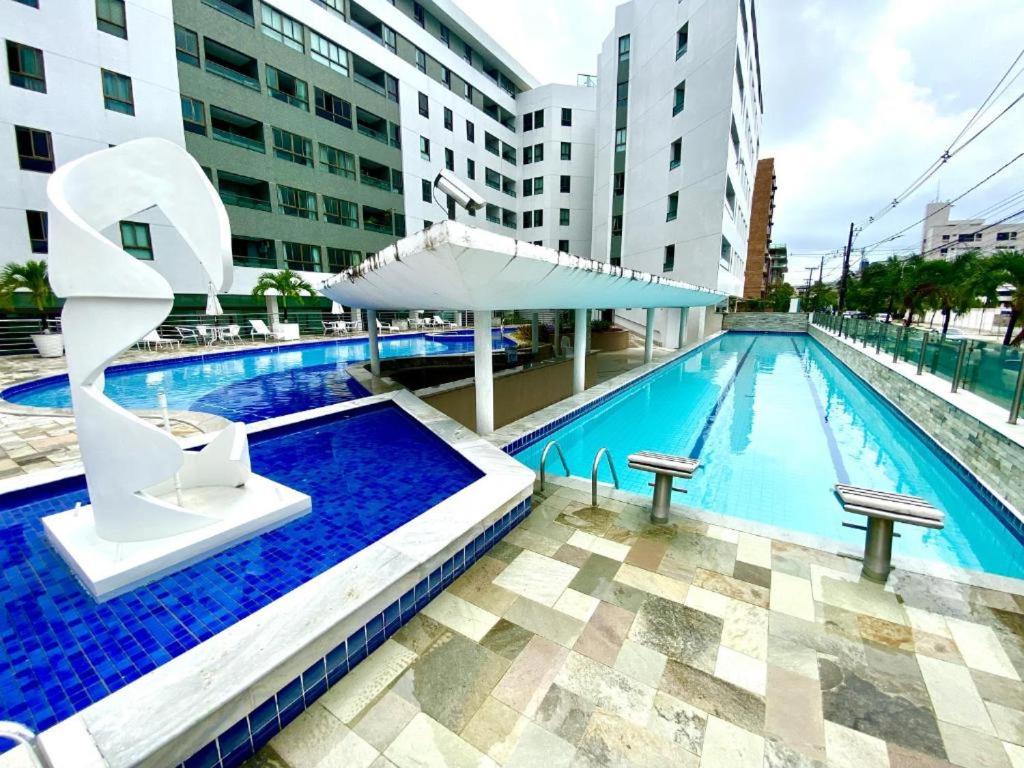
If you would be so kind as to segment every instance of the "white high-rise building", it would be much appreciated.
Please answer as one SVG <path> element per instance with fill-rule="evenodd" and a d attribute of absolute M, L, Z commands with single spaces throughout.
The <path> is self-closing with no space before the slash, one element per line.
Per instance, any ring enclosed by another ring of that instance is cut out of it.
<path fill-rule="evenodd" d="M 951 203 L 933 202 L 926 205 L 926 216 L 923 226 L 921 253 L 928 259 L 954 260 L 957 255 L 970 251 L 976 251 L 989 255 L 1000 252 L 1024 249 L 1024 221 L 1007 221 L 991 226 L 987 225 L 985 219 L 950 219 Z"/>

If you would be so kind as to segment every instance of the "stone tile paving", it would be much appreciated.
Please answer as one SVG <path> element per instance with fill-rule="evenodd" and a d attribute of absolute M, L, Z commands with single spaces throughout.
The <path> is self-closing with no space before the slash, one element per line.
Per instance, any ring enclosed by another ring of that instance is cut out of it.
<path fill-rule="evenodd" d="M 481 766 L 699 766 L 703 768 L 934 768 L 1024 768 L 1024 599 L 1020 597 L 897 570 L 886 589 L 859 579 L 859 563 L 830 554 L 675 516 L 670 525 L 651 525 L 645 508 L 607 499 L 593 509 L 586 494 L 556 486 L 548 496 L 536 494 L 534 512 L 459 580 L 249 761 L 250 768 Z"/>

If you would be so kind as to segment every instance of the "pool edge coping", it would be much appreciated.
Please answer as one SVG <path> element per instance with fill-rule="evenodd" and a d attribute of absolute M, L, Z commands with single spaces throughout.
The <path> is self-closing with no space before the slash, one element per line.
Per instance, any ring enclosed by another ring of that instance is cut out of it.
<path fill-rule="evenodd" d="M 456 559 L 466 569 L 462 554 L 479 539 L 495 537 L 499 521 L 506 530 L 515 511 L 529 508 L 535 474 L 530 469 L 403 389 L 245 425 L 249 435 L 387 402 L 393 403 L 480 471 L 483 476 L 375 542 L 198 645 L 44 731 L 39 737 L 54 767 L 93 765 L 85 756 L 106 767 L 177 765 L 212 742 L 311 667 L 379 618 L 383 627 L 384 611 L 428 579 L 431 587 Z M 16 477 L 0 483 L 0 491 L 21 490 L 83 475 L 80 464 Z M 209 442 L 213 434 L 201 434 L 178 440 L 186 448 Z M 341 593 L 348 597 L 343 606 L 336 598 Z"/>

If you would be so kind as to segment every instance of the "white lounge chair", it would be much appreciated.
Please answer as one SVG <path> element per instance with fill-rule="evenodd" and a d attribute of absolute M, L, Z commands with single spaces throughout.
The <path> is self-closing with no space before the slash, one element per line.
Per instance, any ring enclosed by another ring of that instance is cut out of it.
<path fill-rule="evenodd" d="M 453 322 L 445 320 L 438 315 L 434 315 L 433 320 L 435 327 L 451 328 L 453 329 L 458 326 Z"/>
<path fill-rule="evenodd" d="M 180 347 L 180 340 L 161 337 L 155 328 L 140 339 L 139 344 L 140 348 L 144 343 L 147 349 L 154 347 L 158 349 L 163 346 L 176 346 Z"/>
<path fill-rule="evenodd" d="M 226 327 L 219 330 L 219 337 L 221 341 L 227 342 L 235 344 L 241 342 L 240 326 L 236 324 L 231 324 Z"/>
<path fill-rule="evenodd" d="M 196 325 L 195 330 L 199 338 L 208 345 L 212 345 L 217 339 L 217 332 L 209 326 L 205 325 Z"/>
<path fill-rule="evenodd" d="M 348 330 L 348 325 L 346 321 L 338 320 L 329 321 L 327 320 L 321 320 L 325 335 L 346 333 Z"/>
<path fill-rule="evenodd" d="M 400 329 L 396 326 L 390 323 L 383 323 L 378 319 L 376 322 L 378 332 L 398 332 Z"/>
<path fill-rule="evenodd" d="M 278 339 L 282 337 L 269 328 L 263 320 L 255 319 L 250 319 L 250 336 L 253 338 L 260 336 L 266 339 Z"/>
<path fill-rule="evenodd" d="M 182 341 L 199 343 L 200 339 L 194 328 L 186 326 L 176 326 L 175 329 Z"/>

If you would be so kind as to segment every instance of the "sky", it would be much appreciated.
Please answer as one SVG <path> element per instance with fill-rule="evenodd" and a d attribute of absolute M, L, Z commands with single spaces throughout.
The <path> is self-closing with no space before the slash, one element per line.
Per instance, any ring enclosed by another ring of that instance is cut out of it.
<path fill-rule="evenodd" d="M 775 157 L 779 185 L 773 241 L 789 245 L 791 282 L 800 284 L 825 255 L 825 280 L 837 278 L 851 220 L 860 228 L 853 249 L 868 248 L 909 226 L 907 233 L 866 251 L 870 261 L 919 249 L 925 203 L 955 197 L 1024 151 L 1024 100 L 948 161 L 934 177 L 894 209 L 886 206 L 942 155 L 1024 47 L 1024 1 L 1011 0 L 762 0 L 757 3 L 765 107 L 760 155 Z M 577 73 L 595 71 L 597 50 L 612 27 L 616 0 L 517 0 L 514 13 L 493 0 L 455 1 L 542 82 L 575 82 Z M 952 208 L 953 218 L 971 218 L 1024 189 L 1023 157 Z M 1024 91 L 1024 59 L 1009 78 L 1017 77 L 965 137 L 984 125 Z M 988 218 L 993 221 L 1024 208 L 1024 197 Z M 885 214 L 869 224 L 868 219 L 884 210 Z"/>

